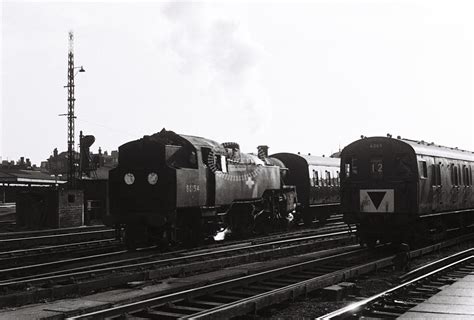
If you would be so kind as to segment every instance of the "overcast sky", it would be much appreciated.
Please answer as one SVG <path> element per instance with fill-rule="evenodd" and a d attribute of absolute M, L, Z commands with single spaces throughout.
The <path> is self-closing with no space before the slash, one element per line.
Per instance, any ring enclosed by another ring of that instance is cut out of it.
<path fill-rule="evenodd" d="M 55 147 L 62 151 L 67 150 L 67 120 L 57 115 L 67 112 L 67 74 L 68 30 L 74 30 L 75 65 L 84 65 L 86 72 L 76 75 L 76 144 L 80 130 L 97 138 L 91 149 L 116 150 L 119 145 L 165 128 L 177 132 L 210 138 L 219 142 L 236 141 L 245 152 L 255 152 L 258 144 L 269 144 L 271 153 L 285 151 L 329 155 L 363 135 L 370 136 L 391 134 L 474 151 L 474 1 L 326 1 L 305 2 L 121 2 L 46 2 L 2 1 L 1 34 L 1 64 L 0 155 L 3 159 L 16 160 L 21 156 L 29 157 L 36 165 L 49 157 Z"/>

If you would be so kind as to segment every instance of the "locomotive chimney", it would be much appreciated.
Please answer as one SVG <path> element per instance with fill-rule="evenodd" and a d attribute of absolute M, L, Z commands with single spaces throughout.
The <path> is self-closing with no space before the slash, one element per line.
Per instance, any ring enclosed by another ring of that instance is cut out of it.
<path fill-rule="evenodd" d="M 258 158 L 262 159 L 263 160 L 268 157 L 268 151 L 269 147 L 265 145 L 261 145 L 257 147 L 258 153 Z"/>

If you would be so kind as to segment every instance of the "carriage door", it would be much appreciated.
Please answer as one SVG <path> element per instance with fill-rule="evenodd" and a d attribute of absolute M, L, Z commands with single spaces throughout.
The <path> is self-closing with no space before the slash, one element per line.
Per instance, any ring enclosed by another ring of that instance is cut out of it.
<path fill-rule="evenodd" d="M 431 177 L 432 199 L 432 210 L 433 212 L 437 211 L 442 200 L 441 190 L 441 175 L 440 164 L 433 164 L 432 167 Z"/>
<path fill-rule="evenodd" d="M 201 147 L 202 162 L 205 164 L 204 169 L 205 171 L 203 175 L 205 177 L 205 181 L 207 181 L 205 188 L 206 188 L 206 206 L 212 207 L 215 206 L 215 194 L 216 188 L 215 173 L 212 171 L 215 170 L 214 155 L 211 151 L 211 149 L 206 147 Z"/>
<path fill-rule="evenodd" d="M 452 184 L 451 199 L 451 204 L 449 204 L 453 207 L 456 207 L 458 202 L 459 194 L 459 179 L 460 181 L 459 173 L 459 169 L 457 165 L 453 164 L 451 166 L 451 180 Z"/>

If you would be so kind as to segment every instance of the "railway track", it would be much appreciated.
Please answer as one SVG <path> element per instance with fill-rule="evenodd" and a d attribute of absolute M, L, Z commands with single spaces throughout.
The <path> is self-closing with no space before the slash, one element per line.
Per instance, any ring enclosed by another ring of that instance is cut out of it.
<path fill-rule="evenodd" d="M 348 319 L 375 318 L 394 319 L 399 317 L 408 311 L 441 291 L 444 286 L 450 285 L 469 274 L 474 273 L 474 249 L 470 249 L 443 259 L 442 259 L 423 267 L 409 273 L 402 278 L 403 283 L 395 287 L 373 296 L 323 316 L 322 319 Z"/>
<path fill-rule="evenodd" d="M 142 318 L 164 318 L 171 319 L 176 318 L 213 319 L 228 318 L 255 312 L 265 307 L 287 300 L 291 300 L 300 295 L 304 295 L 314 290 L 392 265 L 396 256 L 381 252 L 377 255 L 370 254 L 365 248 L 348 252 L 310 261 L 300 262 L 294 264 L 211 284 L 207 284 L 190 289 L 189 287 L 169 294 L 163 294 L 136 302 L 112 306 L 107 305 L 101 310 L 71 317 L 68 319 L 76 319 L 119 318 L 123 316 Z M 471 236 L 465 236 L 421 249 L 415 250 L 409 253 L 414 257 L 473 238 Z"/>
<path fill-rule="evenodd" d="M 95 258 L 100 259 L 99 253 L 103 253 L 106 257 L 105 253 L 121 251 L 123 247 L 119 241 L 111 238 L 107 238 L 102 240 L 96 240 L 48 246 L 41 246 L 38 248 L 15 250 L 0 252 L 0 264 L 3 269 L 11 268 L 15 266 L 21 266 L 12 270 L 10 277 L 24 274 L 30 270 L 36 269 L 41 272 L 71 263 L 85 261 L 89 261 Z M 278 233 L 267 236 L 262 236 L 252 239 L 244 240 L 244 243 L 264 243 L 279 240 L 296 238 L 298 235 L 305 236 L 331 232 L 337 232 L 341 230 L 346 230 L 348 227 L 336 218 L 327 226 L 315 230 L 309 228 L 289 233 Z M 243 241 L 226 241 L 207 245 L 204 247 L 210 249 L 232 244 L 241 245 Z M 173 251 L 181 252 L 178 248 Z M 2 276 L 0 271 L 0 280 Z"/>
<path fill-rule="evenodd" d="M 37 248 L 14 250 L 4 252 L 0 252 L 0 264 L 2 268 L 24 267 L 29 265 L 45 263 L 52 261 L 58 261 L 77 257 L 81 257 L 116 251 L 123 247 L 122 243 L 120 241 L 113 239 L 105 239 L 101 240 L 96 240 L 50 246 L 44 246 Z"/>
<path fill-rule="evenodd" d="M 111 229 L 103 225 L 96 225 L 94 226 L 86 226 L 65 228 L 53 229 L 35 230 L 0 233 L 0 240 L 9 239 L 13 239 L 31 237 L 37 236 L 58 235 L 71 233 L 75 233 L 86 232 L 96 230 L 109 230 Z"/>
<path fill-rule="evenodd" d="M 120 242 L 111 238 L 107 238 L 102 240 L 97 240 L 50 246 L 43 246 L 36 248 L 0 252 L 0 259 L 1 265 L 4 269 L 12 268 L 8 270 L 11 274 L 4 276 L 7 272 L 0 271 L 0 279 L 21 275 L 29 272 L 34 274 L 33 270 L 37 270 L 44 273 L 57 267 L 64 266 L 70 263 L 79 263 L 82 261 L 89 261 L 102 258 L 99 254 L 103 252 L 105 257 L 114 256 L 106 253 L 121 251 L 116 253 L 121 255 L 123 247 Z M 300 236 L 306 236 L 348 229 L 337 216 L 329 225 L 316 230 L 312 229 L 303 229 L 295 232 L 287 233 L 278 233 L 267 236 L 262 236 L 251 239 L 245 240 L 244 243 L 264 243 L 277 240 L 290 239 Z M 205 246 L 207 249 L 218 248 L 224 245 L 242 245 L 242 241 L 229 241 L 225 242 L 219 242 Z M 20 266 L 20 268 L 13 268 L 15 266 Z"/>
<path fill-rule="evenodd" d="M 0 231 L 3 232 L 13 232 L 16 228 L 16 220 L 12 219 L 8 220 L 4 220 L 0 221 Z"/>
<path fill-rule="evenodd" d="M 279 239 L 267 242 L 260 238 L 260 243 L 250 243 L 246 242 L 190 251 L 173 252 L 164 254 L 142 254 L 137 257 L 109 261 L 94 264 L 90 257 L 84 257 L 84 265 L 77 267 L 41 273 L 36 272 L 47 267 L 35 265 L 28 268 L 0 270 L 0 292 L 4 293 L 0 298 L 0 304 L 7 305 L 20 305 L 40 300 L 46 298 L 61 298 L 68 294 L 84 294 L 92 290 L 101 290 L 112 286 L 123 285 L 132 281 L 157 280 L 172 276 L 181 276 L 185 274 L 203 272 L 254 261 L 259 261 L 334 247 L 349 243 L 354 243 L 354 239 L 347 230 L 334 233 L 305 236 L 294 239 Z M 99 255 L 93 258 L 109 258 L 114 254 L 110 253 L 101 257 Z M 57 262 L 55 266 L 49 265 L 51 269 L 57 269 L 62 262 Z"/>
<path fill-rule="evenodd" d="M 14 232 L 0 233 L 0 247 L 2 251 L 23 249 L 49 245 L 55 245 L 104 239 L 113 239 L 115 236 L 115 230 L 101 226 L 93 226 L 91 227 L 69 228 L 65 229 L 45 230 L 25 232 Z"/>

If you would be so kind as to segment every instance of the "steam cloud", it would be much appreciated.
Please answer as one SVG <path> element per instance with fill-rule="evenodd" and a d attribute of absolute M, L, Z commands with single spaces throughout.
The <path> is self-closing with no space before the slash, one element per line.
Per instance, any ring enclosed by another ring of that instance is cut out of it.
<path fill-rule="evenodd" d="M 173 53 L 180 71 L 186 74 L 198 76 L 201 88 L 204 93 L 214 97 L 217 114 L 225 114 L 229 111 L 239 111 L 233 113 L 233 118 L 243 130 L 247 130 L 251 133 L 263 131 L 270 118 L 271 113 L 268 104 L 268 99 L 260 78 L 260 62 L 264 52 L 245 32 L 235 20 L 225 18 L 206 4 L 198 3 L 175 2 L 165 5 L 162 10 L 163 15 L 170 21 L 171 30 L 165 44 Z"/>

